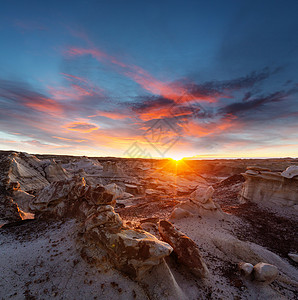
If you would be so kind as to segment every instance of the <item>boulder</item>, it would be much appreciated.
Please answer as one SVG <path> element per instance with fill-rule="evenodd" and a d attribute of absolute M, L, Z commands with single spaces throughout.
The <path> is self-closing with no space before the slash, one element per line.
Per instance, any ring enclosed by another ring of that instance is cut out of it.
<path fill-rule="evenodd" d="M 209 188 L 204 187 L 200 187 L 196 189 L 193 193 L 191 193 L 190 197 L 194 202 L 205 203 L 211 198 L 212 198 L 214 192 L 214 188 L 211 186 L 207 187 Z"/>
<path fill-rule="evenodd" d="M 203 216 L 218 217 L 222 217 L 223 213 L 219 205 L 213 202 L 212 197 L 215 189 L 211 186 L 207 187 L 209 188 L 203 187 L 199 187 L 189 196 L 192 198 L 185 202 L 178 204 L 174 209 L 170 216 L 170 220 L 175 220 L 180 219 L 188 215 L 192 216 L 196 215 Z"/>
<path fill-rule="evenodd" d="M 243 275 L 247 277 L 253 272 L 254 266 L 252 264 L 244 262 L 240 262 L 239 264 L 238 262 L 238 267 L 242 275 Z"/>
<path fill-rule="evenodd" d="M 255 280 L 269 283 L 275 280 L 278 275 L 279 274 L 278 269 L 276 266 L 266 263 L 260 262 L 254 266 L 254 276 Z"/>
<path fill-rule="evenodd" d="M 176 255 L 179 263 L 187 267 L 195 276 L 202 277 L 206 277 L 209 272 L 207 267 L 202 257 L 199 249 L 195 242 L 188 237 L 184 234 L 176 229 L 170 222 L 164 220 L 159 222 L 159 232 L 164 241 L 168 243 L 173 247 L 173 251 Z"/>

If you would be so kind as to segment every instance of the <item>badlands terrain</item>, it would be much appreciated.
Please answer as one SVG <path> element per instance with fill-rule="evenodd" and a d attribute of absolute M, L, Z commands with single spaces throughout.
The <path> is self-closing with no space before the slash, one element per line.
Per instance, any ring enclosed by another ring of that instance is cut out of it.
<path fill-rule="evenodd" d="M 278 159 L 190 160 L 179 161 L 113 158 L 96 158 L 50 155 L 37 155 L 8 151 L 0 151 L 0 299 L 219 299 L 298 299 L 298 243 L 297 232 L 298 210 L 298 159 L 286 158 Z"/>

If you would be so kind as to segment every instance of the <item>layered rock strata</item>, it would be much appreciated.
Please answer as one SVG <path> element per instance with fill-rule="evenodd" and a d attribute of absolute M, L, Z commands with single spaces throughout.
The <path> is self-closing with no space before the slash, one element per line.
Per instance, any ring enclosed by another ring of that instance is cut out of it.
<path fill-rule="evenodd" d="M 298 177 L 296 173 L 297 166 L 292 166 L 282 173 L 278 172 L 272 172 L 267 169 L 263 169 L 259 167 L 248 167 L 248 170 L 242 174 L 245 179 L 242 189 L 240 193 L 240 200 L 243 202 L 250 201 L 263 204 L 273 204 L 281 206 L 293 206 L 298 209 L 298 200 L 297 196 L 298 188 Z"/>

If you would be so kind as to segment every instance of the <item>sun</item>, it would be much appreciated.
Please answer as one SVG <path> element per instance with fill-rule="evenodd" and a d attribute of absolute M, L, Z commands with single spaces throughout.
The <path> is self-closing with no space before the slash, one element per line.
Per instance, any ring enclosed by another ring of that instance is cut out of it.
<path fill-rule="evenodd" d="M 171 156 L 170 158 L 175 161 L 178 162 L 183 160 L 184 158 L 184 157 L 177 155 L 173 155 L 175 156 Z"/>

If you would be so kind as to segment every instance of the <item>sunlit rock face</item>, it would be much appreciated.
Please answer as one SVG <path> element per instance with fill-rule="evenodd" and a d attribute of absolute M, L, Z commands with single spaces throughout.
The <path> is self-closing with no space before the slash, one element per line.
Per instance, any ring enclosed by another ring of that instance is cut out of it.
<path fill-rule="evenodd" d="M 1 177 L 12 183 L 19 183 L 20 189 L 26 192 L 34 192 L 38 191 L 48 185 L 52 182 L 62 180 L 69 178 L 69 176 L 65 169 L 58 163 L 53 159 L 40 160 L 36 156 L 25 153 L 12 152 L 1 155 L 0 161 L 1 165 L 6 165 L 5 170 L 1 169 Z"/>
<path fill-rule="evenodd" d="M 49 184 L 49 183 L 45 177 L 46 177 L 44 170 L 42 166 L 42 162 L 37 158 L 35 156 L 24 153 L 13 153 L 7 157 L 10 161 L 10 168 L 8 176 L 11 182 L 19 182 L 21 187 L 23 191 L 31 191 L 38 190 L 44 187 Z"/>
<path fill-rule="evenodd" d="M 89 248 L 89 251 L 83 251 L 91 256 L 92 260 L 96 259 L 96 253 L 93 253 L 91 249 L 96 245 L 105 249 L 107 252 L 112 264 L 118 269 L 135 278 L 140 278 L 146 271 L 159 264 L 164 257 L 169 255 L 172 250 L 171 246 L 166 243 L 160 241 L 152 235 L 142 230 L 135 230 L 124 226 L 119 214 L 115 213 L 114 208 L 117 197 L 121 196 L 124 191 L 115 184 L 111 184 L 107 186 L 98 185 L 94 186 L 88 186 L 83 178 L 76 177 L 71 180 L 66 180 L 53 183 L 42 190 L 33 200 L 30 207 L 38 218 L 75 218 L 80 221 L 80 227 L 79 231 L 83 234 L 82 241 L 83 248 Z"/>
<path fill-rule="evenodd" d="M 245 179 L 242 189 L 240 193 L 240 197 L 241 201 L 250 201 L 258 203 L 269 204 L 276 204 L 282 206 L 294 206 L 298 204 L 297 192 L 298 190 L 298 176 L 290 176 L 291 171 L 282 173 L 278 172 L 272 172 L 258 168 L 254 168 L 250 167 L 249 170 L 242 174 Z"/>
<path fill-rule="evenodd" d="M 33 197 L 33 196 L 23 191 L 20 184 L 17 180 L 20 173 L 30 174 L 30 172 L 26 172 L 24 165 L 27 163 L 24 161 L 22 167 L 17 161 L 23 160 L 19 158 L 17 153 L 11 153 L 9 154 L 5 153 L 0 156 L 0 225 L 6 223 L 19 221 L 25 218 L 27 218 L 25 213 L 23 211 L 28 211 L 28 206 Z M 23 182 L 29 182 L 29 178 L 25 178 Z"/>

